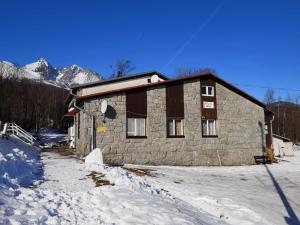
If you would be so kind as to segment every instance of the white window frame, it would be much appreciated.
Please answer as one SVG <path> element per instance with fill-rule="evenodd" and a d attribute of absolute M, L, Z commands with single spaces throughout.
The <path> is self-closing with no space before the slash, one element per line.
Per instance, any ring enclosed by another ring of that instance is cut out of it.
<path fill-rule="evenodd" d="M 146 135 L 146 118 L 127 118 L 127 132 L 126 130 L 127 137 L 145 137 Z M 143 119 L 144 121 L 144 134 L 142 135 L 140 135 L 137 133 L 138 129 L 137 120 L 139 119 Z M 134 121 L 134 133 L 130 133 L 129 135 L 128 128 L 128 121 L 129 119 L 133 119 Z"/>
<path fill-rule="evenodd" d="M 214 119 L 204 119 L 201 121 L 202 131 L 202 136 L 205 137 L 213 137 L 217 136 L 217 121 Z M 209 122 L 212 121 L 213 121 L 213 132 L 210 132 Z M 206 135 L 203 129 L 203 123 L 206 122 Z"/>
<path fill-rule="evenodd" d="M 215 91 L 215 87 L 214 86 L 204 85 L 203 85 L 201 89 L 201 93 L 203 97 L 204 96 L 214 97 Z M 208 89 L 211 88 L 212 88 L 212 94 L 208 94 Z M 205 94 L 202 93 L 202 88 L 205 88 Z"/>
<path fill-rule="evenodd" d="M 184 119 L 168 118 L 167 121 L 167 136 L 170 137 L 183 137 L 184 135 Z M 182 134 L 177 135 L 176 132 L 176 121 L 180 121 L 181 123 L 181 131 L 180 133 Z M 170 134 L 169 127 L 169 122 L 172 121 L 172 125 L 173 133 L 175 134 Z"/>

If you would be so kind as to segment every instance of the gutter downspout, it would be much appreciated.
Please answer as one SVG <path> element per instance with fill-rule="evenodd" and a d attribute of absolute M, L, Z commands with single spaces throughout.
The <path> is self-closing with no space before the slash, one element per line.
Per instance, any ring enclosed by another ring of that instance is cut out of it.
<path fill-rule="evenodd" d="M 69 107 L 73 105 L 74 107 L 75 108 L 91 117 L 92 118 L 92 122 L 91 126 L 92 128 L 92 132 L 91 137 L 92 135 L 91 146 L 92 150 L 96 148 L 95 139 L 95 119 L 94 115 L 93 115 L 77 105 L 76 97 L 77 97 L 76 95 L 72 93 L 72 89 L 70 89 L 70 94 L 75 97 L 71 102 L 70 101 Z"/>
<path fill-rule="evenodd" d="M 271 141 L 272 146 L 270 147 L 274 148 L 273 143 L 273 122 L 275 119 L 275 115 L 273 115 L 271 120 L 270 123 L 270 127 L 271 137 L 272 143 Z"/>

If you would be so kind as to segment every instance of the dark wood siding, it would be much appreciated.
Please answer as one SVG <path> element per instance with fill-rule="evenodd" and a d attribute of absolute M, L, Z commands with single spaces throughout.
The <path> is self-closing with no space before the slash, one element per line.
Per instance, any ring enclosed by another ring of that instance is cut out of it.
<path fill-rule="evenodd" d="M 274 146 L 272 146 L 273 142 L 273 132 L 272 127 L 273 115 L 270 113 L 265 112 L 265 124 L 267 125 L 268 133 L 266 135 L 266 147 L 270 149 Z M 263 127 L 262 129 L 264 129 Z"/>
<path fill-rule="evenodd" d="M 178 118 L 183 119 L 184 117 L 184 102 L 183 83 L 178 83 L 180 84 L 176 84 L 168 85 L 166 87 L 166 114 L 168 118 Z"/>
<path fill-rule="evenodd" d="M 216 85 L 215 81 L 211 80 L 201 80 L 201 106 L 202 118 L 205 119 L 217 119 L 217 108 L 216 91 Z M 204 86 L 210 86 L 214 87 L 214 96 L 202 96 L 202 87 Z M 204 108 L 203 103 L 206 102 L 214 102 L 214 107 L 215 108 L 211 109 Z"/>
<path fill-rule="evenodd" d="M 145 89 L 138 89 L 140 90 L 131 91 L 126 93 L 126 114 L 128 118 L 146 118 L 147 116 L 147 90 Z"/>

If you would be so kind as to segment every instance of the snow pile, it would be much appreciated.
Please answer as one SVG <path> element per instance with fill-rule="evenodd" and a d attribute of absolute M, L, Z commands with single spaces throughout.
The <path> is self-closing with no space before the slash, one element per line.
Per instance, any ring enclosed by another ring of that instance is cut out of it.
<path fill-rule="evenodd" d="M 42 180 L 43 176 L 42 165 L 40 161 L 40 154 L 39 149 L 25 144 L 16 139 L 11 138 L 8 140 L 4 140 L 0 139 L 0 224 L 28 224 L 27 221 L 33 221 L 38 224 L 43 221 L 36 216 L 39 211 L 43 215 L 48 215 L 47 210 L 41 206 L 37 206 L 38 210 L 32 212 L 28 203 L 36 200 L 28 196 L 26 201 L 19 199 L 20 194 L 26 192 L 34 192 L 28 188 L 22 188 L 25 187 L 33 187 L 39 184 Z M 34 198 L 38 198 L 37 194 Z"/>
<path fill-rule="evenodd" d="M 28 187 L 32 185 L 36 185 L 38 183 L 42 180 L 42 165 L 39 160 L 40 156 L 39 150 L 33 147 L 27 145 L 21 142 L 16 139 L 10 138 L 10 140 L 0 140 L 0 188 L 11 188 L 15 189 L 21 186 L 24 187 Z"/>
<path fill-rule="evenodd" d="M 161 191 L 161 190 L 154 187 L 146 181 L 146 179 L 142 177 L 136 176 L 134 174 L 130 173 L 122 168 L 123 167 L 113 167 L 104 165 L 103 161 L 103 157 L 101 149 L 97 148 L 96 147 L 89 155 L 85 157 L 85 170 L 89 172 L 96 172 L 100 173 L 105 174 L 105 178 L 115 185 L 124 187 L 128 187 L 132 189 L 136 189 L 144 191 L 153 194 L 161 194 Z"/>
<path fill-rule="evenodd" d="M 85 163 L 87 167 L 91 165 L 97 165 L 101 166 L 105 165 L 103 163 L 103 158 L 101 149 L 97 148 L 93 150 L 89 155 L 85 157 Z"/>

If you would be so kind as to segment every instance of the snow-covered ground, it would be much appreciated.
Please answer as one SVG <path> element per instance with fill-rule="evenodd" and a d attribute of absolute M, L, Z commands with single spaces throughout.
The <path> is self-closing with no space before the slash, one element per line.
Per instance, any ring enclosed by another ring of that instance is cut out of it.
<path fill-rule="evenodd" d="M 42 130 L 38 135 L 40 139 L 39 144 L 44 147 L 50 147 L 54 144 L 60 142 L 66 141 L 67 139 L 67 134 L 65 133 L 63 133 L 53 129 L 45 129 L 47 130 Z"/>
<path fill-rule="evenodd" d="M 44 172 L 45 182 L 35 188 L 24 188 L 20 182 L 15 189 L 10 189 L 6 186 L 1 186 L 0 193 L 0 224 L 206 224 L 225 224 L 220 219 L 200 210 L 181 200 L 159 189 L 147 182 L 146 178 L 136 176 L 119 167 L 88 167 L 81 161 L 72 156 L 62 156 L 57 153 L 49 152 L 42 152 L 42 161 L 44 165 Z M 87 175 L 96 170 L 104 174 L 104 179 L 108 180 L 112 185 L 96 187 L 94 181 Z M 0 140 L 2 147 L 8 149 L 11 141 Z M 31 151 L 31 149 L 21 143 L 18 143 L 18 149 L 27 149 L 23 152 Z M 30 161 L 30 154 L 20 160 L 26 163 Z M 7 159 L 9 153 L 3 152 L 3 159 Z"/>
<path fill-rule="evenodd" d="M 5 165 L 4 169 L 0 169 L 0 224 L 244 224 L 294 224 L 298 224 L 300 208 L 299 202 L 300 192 L 300 151 L 296 151 L 295 157 L 287 158 L 278 164 L 263 166 L 219 167 L 151 167 L 127 165 L 129 167 L 152 169 L 153 177 L 149 176 L 141 177 L 120 167 L 104 167 L 92 165 L 88 165 L 72 156 L 63 156 L 53 152 L 42 152 L 41 161 L 44 166 L 44 182 L 40 184 L 41 176 L 40 165 L 38 150 L 16 141 L 0 140 L 0 168 Z M 112 185 L 96 187 L 90 175 L 91 171 L 96 171 L 97 178 L 109 181 Z M 26 177 L 26 183 L 19 178 Z M 26 168 L 23 172 L 18 168 Z"/>
<path fill-rule="evenodd" d="M 279 164 L 233 167 L 168 167 L 164 166 L 156 167 L 135 166 L 131 165 L 133 167 L 153 169 L 157 175 L 156 177 L 148 177 L 147 181 L 158 188 L 162 188 L 181 200 L 188 202 L 196 208 L 207 212 L 218 217 L 222 217 L 228 224 L 266 224 L 279 225 L 284 224 L 299 225 L 300 215 L 300 146 L 295 147 L 295 157 L 286 157 Z"/>
<path fill-rule="evenodd" d="M 29 146 L 18 140 L 10 137 L 10 140 L 0 140 L 0 188 L 17 189 L 20 185 L 24 187 L 28 187 L 32 185 L 37 185 L 42 178 L 43 174 L 42 165 L 40 159 L 40 149 L 38 148 Z"/>

